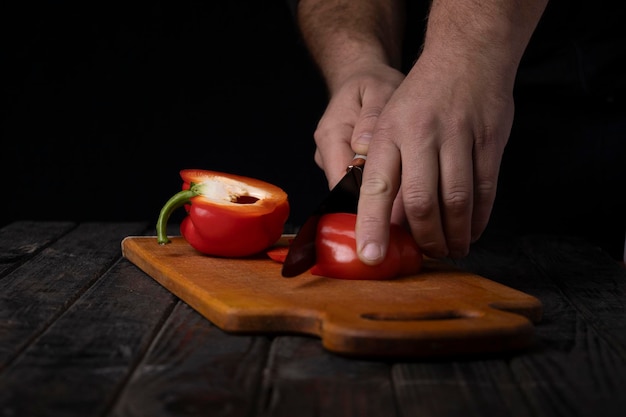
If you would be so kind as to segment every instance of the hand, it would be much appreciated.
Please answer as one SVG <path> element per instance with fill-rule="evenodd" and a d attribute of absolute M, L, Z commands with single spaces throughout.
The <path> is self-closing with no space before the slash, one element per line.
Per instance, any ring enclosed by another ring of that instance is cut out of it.
<path fill-rule="evenodd" d="M 350 76 L 338 83 L 331 93 L 331 97 L 325 112 L 319 122 L 314 137 L 317 147 L 315 154 L 315 160 L 319 167 L 323 169 L 331 189 L 345 174 L 346 168 L 352 159 L 355 153 L 366 155 L 368 150 L 374 127 L 383 108 L 397 87 L 402 82 L 404 75 L 393 68 L 381 63 L 372 63 L 365 65 L 354 63 L 355 72 L 348 72 Z"/>
<path fill-rule="evenodd" d="M 388 234 L 393 204 L 399 191 L 408 224 L 417 243 L 426 255 L 437 258 L 446 256 L 461 257 L 468 253 L 470 243 L 478 238 L 486 226 L 495 196 L 500 162 L 511 128 L 514 109 L 510 78 L 498 77 L 498 71 L 490 71 L 489 63 L 475 61 L 456 56 L 447 61 L 439 55 L 435 59 L 425 51 L 377 118 L 377 123 L 368 151 L 368 159 L 365 167 L 356 227 L 357 246 L 361 260 L 367 264 L 378 264 L 383 260 L 388 246 Z"/>

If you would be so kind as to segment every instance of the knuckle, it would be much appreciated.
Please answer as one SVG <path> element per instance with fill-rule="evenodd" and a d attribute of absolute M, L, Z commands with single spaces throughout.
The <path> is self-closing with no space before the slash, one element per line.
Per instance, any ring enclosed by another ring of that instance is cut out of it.
<path fill-rule="evenodd" d="M 325 119 L 322 119 L 318 124 L 313 134 L 314 142 L 318 145 L 323 144 L 328 138 L 332 136 L 333 132 L 333 127 L 327 123 L 325 123 Z"/>
<path fill-rule="evenodd" d="M 367 106 L 369 107 L 364 107 L 361 111 L 360 118 L 364 120 L 369 120 L 374 121 L 378 120 L 379 117 L 382 111 L 382 107 L 380 106 Z"/>
<path fill-rule="evenodd" d="M 470 193 L 466 190 L 462 190 L 453 190 L 447 193 L 442 196 L 442 202 L 447 209 L 454 213 L 460 213 L 464 212 L 468 210 L 471 204 L 471 197 Z"/>
<path fill-rule="evenodd" d="M 394 125 L 389 122 L 388 118 L 380 117 L 377 121 L 377 123 L 373 134 L 379 138 L 379 140 L 383 140 L 391 142 L 394 142 Z"/>
<path fill-rule="evenodd" d="M 368 179 L 363 181 L 361 188 L 361 194 L 370 197 L 374 197 L 385 196 L 390 195 L 393 191 L 393 189 L 390 182 L 383 177 L 379 175 L 371 175 Z"/>
<path fill-rule="evenodd" d="M 478 181 L 475 187 L 476 187 L 476 193 L 481 196 L 486 195 L 492 195 L 496 193 L 497 185 L 496 181 L 488 180 L 490 179 L 486 179 L 484 180 Z"/>
<path fill-rule="evenodd" d="M 501 156 L 508 141 L 508 134 L 500 133 L 494 129 L 488 127 L 481 133 L 475 133 L 474 138 L 474 147 L 480 154 L 487 155 L 492 158 Z"/>
<path fill-rule="evenodd" d="M 409 189 L 404 191 L 403 197 L 407 213 L 410 218 L 414 218 L 421 219 L 429 216 L 437 209 L 437 200 L 433 194 L 422 190 Z"/>
<path fill-rule="evenodd" d="M 316 150 L 314 154 L 314 162 L 322 169 L 324 169 L 324 166 L 320 150 L 318 149 L 320 148 L 316 148 Z"/>

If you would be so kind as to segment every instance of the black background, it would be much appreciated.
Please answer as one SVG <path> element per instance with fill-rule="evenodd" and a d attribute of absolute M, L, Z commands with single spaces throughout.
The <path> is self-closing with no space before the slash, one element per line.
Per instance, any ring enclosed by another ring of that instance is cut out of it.
<path fill-rule="evenodd" d="M 3 53 L 2 100 L 6 107 L 2 117 L 2 224 L 18 219 L 89 220 L 156 220 L 161 207 L 181 187 L 180 169 L 200 168 L 256 177 L 278 185 L 288 193 L 292 208 L 290 223 L 299 224 L 327 190 L 326 179 L 314 163 L 312 133 L 326 101 L 325 90 L 296 33 L 289 9 L 284 2 L 156 1 L 148 3 L 74 2 L 39 2 L 36 7 L 23 1 L 3 5 Z"/>
<path fill-rule="evenodd" d="M 92 1 L 4 2 L 0 13 L 2 75 L 0 89 L 2 103 L 0 171 L 1 199 L 0 226 L 16 220 L 155 221 L 163 204 L 181 188 L 180 169 L 200 168 L 256 177 L 280 186 L 288 193 L 292 209 L 287 229 L 298 227 L 327 192 L 326 180 L 313 161 L 313 132 L 326 104 L 326 91 L 298 36 L 286 1 L 192 1 L 166 2 L 157 0 L 149 3 Z M 530 46 L 520 78 L 514 128 L 503 161 L 497 200 L 488 232 L 578 234 L 621 258 L 626 224 L 626 132 L 624 96 L 612 96 L 612 76 L 624 78 L 624 67 L 603 66 L 617 55 L 611 48 L 597 48 L 594 32 L 581 32 L 577 22 L 597 22 L 624 52 L 624 31 L 618 14 L 614 14 L 611 25 L 600 17 L 601 7 L 593 19 L 581 8 L 579 20 L 550 7 Z M 171 218 L 174 223 L 182 218 L 182 209 Z M 613 68 L 610 78 L 602 71 Z"/>

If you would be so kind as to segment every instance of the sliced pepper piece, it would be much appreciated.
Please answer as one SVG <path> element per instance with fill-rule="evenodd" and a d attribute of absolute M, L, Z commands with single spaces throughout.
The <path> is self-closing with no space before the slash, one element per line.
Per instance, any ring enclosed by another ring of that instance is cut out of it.
<path fill-rule="evenodd" d="M 267 250 L 266 253 L 270 259 L 271 259 L 279 263 L 284 263 L 285 260 L 288 252 L 289 248 L 288 246 L 280 246 L 276 247 L 273 247 Z"/>
<path fill-rule="evenodd" d="M 223 257 L 244 257 L 259 253 L 276 243 L 281 236 L 290 211 L 287 195 L 282 189 L 274 185 L 258 179 L 215 171 L 196 169 L 185 169 L 180 172 L 183 183 L 182 190 L 170 198 L 162 208 L 157 223 L 157 239 L 159 244 L 165 244 L 169 242 L 166 229 L 167 223 L 173 211 L 184 205 L 188 215 L 183 219 L 180 228 L 181 234 L 189 244 L 201 253 Z"/>

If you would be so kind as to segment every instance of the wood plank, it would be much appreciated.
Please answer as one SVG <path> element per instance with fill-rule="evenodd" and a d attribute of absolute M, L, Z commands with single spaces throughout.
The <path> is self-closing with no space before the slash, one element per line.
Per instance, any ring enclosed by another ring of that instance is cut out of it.
<path fill-rule="evenodd" d="M 538 270 L 540 279 L 553 282 L 557 290 L 543 292 L 540 296 L 545 299 L 549 312 L 545 325 L 537 330 L 542 342 L 541 349 L 519 359 L 514 365 L 521 385 L 532 390 L 532 406 L 547 415 L 589 416 L 623 416 L 626 408 L 626 398 L 623 394 L 626 380 L 626 272 L 609 256 L 593 246 L 581 241 L 560 238 L 528 237 L 523 242 L 523 248 Z"/>
<path fill-rule="evenodd" d="M 33 256 L 29 261 L 0 280 L 0 371 L 8 364 L 57 318 L 109 268 L 121 255 L 120 243 L 126 235 L 140 233 L 146 229 L 146 225 L 142 223 L 122 223 L 118 224 L 100 223 L 86 223 L 79 226 Z M 44 238 L 50 239 L 64 230 L 65 226 L 49 229 L 57 232 L 44 231 L 49 227 L 42 225 Z M 37 236 L 37 232 L 32 233 Z"/>
<path fill-rule="evenodd" d="M 209 415 L 248 416 L 255 415 L 258 389 L 270 344 L 270 337 L 261 336 L 233 335 L 223 332 L 186 304 L 179 302 L 145 357 L 124 389 L 111 414 L 118 417 L 171 416 L 202 416 Z"/>
<path fill-rule="evenodd" d="M 529 237 L 524 242 L 525 249 L 539 269 L 556 284 L 578 313 L 611 348 L 626 359 L 626 271 L 606 253 L 597 248 L 579 240 L 565 239 L 548 239 Z"/>
<path fill-rule="evenodd" d="M 269 417 L 315 417 L 319 416 L 332 417 L 354 416 L 365 417 L 396 417 L 393 387 L 390 376 L 390 364 L 384 360 L 368 360 L 338 356 L 325 350 L 319 340 L 307 337 L 281 336 L 276 338 L 273 344 L 262 387 L 261 400 L 257 414 Z"/>
<path fill-rule="evenodd" d="M 542 342 L 541 348 L 511 362 L 511 367 L 536 416 L 561 416 L 584 417 L 590 416 L 607 417 L 622 417 L 626 408 L 626 400 L 623 394 L 626 381 L 626 363 L 579 316 L 568 307 L 555 314 L 550 314 L 550 322 L 541 328 L 540 335 Z"/>
<path fill-rule="evenodd" d="M 77 417 L 105 415 L 112 406 L 118 394 L 143 356 L 177 301 L 175 297 L 118 254 L 118 263 L 81 296 L 15 360 L 0 375 L 0 410 L 6 416 L 52 416 Z M 106 241 L 128 228 L 109 226 L 110 233 L 103 230 L 101 234 L 91 234 L 91 240 L 85 237 L 79 239 L 90 227 L 73 239 L 91 247 L 88 259 L 76 256 L 73 261 L 61 256 L 67 263 L 65 270 L 73 280 L 81 281 L 101 271 L 96 264 L 109 266 L 109 247 L 114 244 L 119 248 L 119 242 L 100 243 L 101 238 Z M 78 252 L 71 243 L 64 242 L 65 252 Z"/>
<path fill-rule="evenodd" d="M 11 271 L 34 256 L 41 250 L 76 226 L 76 224 L 71 222 L 48 222 L 21 221 L 11 223 L 0 229 L 0 280 Z"/>
<path fill-rule="evenodd" d="M 465 416 L 469 417 L 502 416 L 531 417 L 535 416 L 527 401 L 526 397 L 509 365 L 508 357 L 496 357 L 479 359 L 401 363 L 394 366 L 392 374 L 401 416 L 425 416 L 450 417 Z"/>
<path fill-rule="evenodd" d="M 538 297 L 544 305 L 544 319 L 536 327 L 538 344 L 525 354 L 513 357 L 507 363 L 510 371 L 522 392 L 533 415 L 542 416 L 622 416 L 626 405 L 623 389 L 626 383 L 626 359 L 623 353 L 624 325 L 626 318 L 624 311 L 626 277 L 623 270 L 607 255 L 596 248 L 581 241 L 547 236 L 532 236 L 521 239 L 497 241 L 475 247 L 471 256 L 459 263 L 476 272 L 495 279 L 502 277 L 506 283 Z M 459 388 L 473 391 L 478 387 L 461 377 L 457 382 Z M 410 401 L 401 408 L 416 411 L 422 402 Z M 511 377 L 507 377 L 489 384 L 492 389 L 501 384 L 510 384 Z M 423 389 L 409 381 L 402 381 L 409 390 Z M 439 396 L 441 401 L 450 394 L 441 386 Z M 523 415 L 527 415 L 527 407 L 521 407 Z M 432 380 L 444 379 L 442 375 Z"/>

